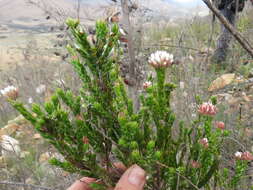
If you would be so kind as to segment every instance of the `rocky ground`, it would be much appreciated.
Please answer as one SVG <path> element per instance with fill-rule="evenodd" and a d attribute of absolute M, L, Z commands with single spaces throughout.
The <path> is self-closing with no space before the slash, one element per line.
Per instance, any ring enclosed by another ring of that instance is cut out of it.
<path fill-rule="evenodd" d="M 40 134 L 36 133 L 30 124 L 21 116 L 19 116 L 13 120 L 9 121 L 7 125 L 0 129 L 0 142 L 2 146 L 0 155 L 0 183 L 0 189 L 5 189 L 5 190 L 9 188 L 14 189 L 18 188 L 17 184 L 21 183 L 22 184 L 26 184 L 28 188 L 31 184 L 39 186 L 36 189 L 41 186 L 45 187 L 55 189 L 64 189 L 71 184 L 73 180 L 73 176 L 68 173 L 61 170 L 53 167 L 48 164 L 48 160 L 53 157 L 62 158 L 52 147 L 43 140 Z M 6 136 L 11 137 L 6 145 Z M 10 182 L 11 180 L 12 184 L 4 185 L 3 182 Z"/>

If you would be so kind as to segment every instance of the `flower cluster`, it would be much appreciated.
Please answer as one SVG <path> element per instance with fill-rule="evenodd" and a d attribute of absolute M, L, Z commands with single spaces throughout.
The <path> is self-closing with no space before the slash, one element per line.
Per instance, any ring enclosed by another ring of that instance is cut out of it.
<path fill-rule="evenodd" d="M 210 102 L 206 102 L 201 105 L 199 107 L 198 111 L 200 114 L 212 116 L 216 114 L 218 111 L 217 107 Z"/>
<path fill-rule="evenodd" d="M 247 152 L 241 152 L 237 151 L 235 154 L 235 158 L 239 160 L 253 161 L 251 160 L 253 160 L 253 156 L 250 152 L 246 151 Z"/>
<path fill-rule="evenodd" d="M 209 146 L 208 139 L 207 138 L 203 138 L 199 140 L 199 142 L 204 148 L 208 148 Z"/>
<path fill-rule="evenodd" d="M 155 53 L 151 54 L 150 58 L 149 59 L 149 63 L 155 68 L 160 68 L 167 67 L 171 65 L 172 65 L 173 61 L 173 54 L 169 54 L 168 52 L 164 51 L 156 51 Z"/>
<path fill-rule="evenodd" d="M 1 94 L 6 97 L 11 99 L 16 100 L 18 96 L 18 89 L 16 87 L 12 86 L 8 86 L 2 90 L 0 90 Z"/>

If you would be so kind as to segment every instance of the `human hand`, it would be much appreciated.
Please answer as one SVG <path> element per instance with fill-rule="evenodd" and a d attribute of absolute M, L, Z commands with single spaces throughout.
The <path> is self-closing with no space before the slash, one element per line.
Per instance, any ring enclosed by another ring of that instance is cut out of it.
<path fill-rule="evenodd" d="M 146 181 L 145 172 L 144 170 L 137 165 L 133 165 L 125 171 L 116 185 L 117 186 L 113 189 L 116 190 L 142 190 Z M 73 184 L 66 190 L 92 190 L 89 186 L 90 183 L 95 182 L 96 182 L 96 179 L 92 178 L 85 177 L 80 180 L 77 181 Z"/>

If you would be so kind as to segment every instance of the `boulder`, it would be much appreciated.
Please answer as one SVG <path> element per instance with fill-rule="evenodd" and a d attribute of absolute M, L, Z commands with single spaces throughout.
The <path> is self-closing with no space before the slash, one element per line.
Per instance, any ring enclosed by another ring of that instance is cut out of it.
<path fill-rule="evenodd" d="M 235 74 L 233 73 L 229 73 L 231 74 L 225 74 L 219 77 L 212 82 L 208 89 L 209 92 L 215 91 L 221 89 L 230 84 L 235 80 Z"/>
<path fill-rule="evenodd" d="M 2 149 L 2 156 L 4 157 L 15 156 L 19 156 L 21 151 L 19 144 L 19 143 L 20 142 L 15 139 L 7 135 L 2 135 L 0 138 L 0 145 Z"/>
<path fill-rule="evenodd" d="M 15 123 L 12 123 L 8 124 L 2 128 L 0 130 L 0 138 L 2 135 L 6 135 L 10 136 L 11 135 L 20 129 L 20 126 Z"/>

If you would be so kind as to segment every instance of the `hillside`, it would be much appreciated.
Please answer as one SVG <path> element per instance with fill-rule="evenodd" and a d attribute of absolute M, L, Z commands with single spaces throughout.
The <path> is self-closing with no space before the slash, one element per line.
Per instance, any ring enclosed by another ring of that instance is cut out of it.
<path fill-rule="evenodd" d="M 0 15 L 1 19 L 0 22 L 9 22 L 13 20 L 26 21 L 33 21 L 44 20 L 45 18 L 44 12 L 39 8 L 29 3 L 29 1 L 25 0 L 0 0 Z M 55 0 L 57 1 L 53 1 L 53 5 L 59 7 L 59 9 L 71 9 L 74 5 L 68 1 L 64 0 Z M 39 4 L 44 7 L 49 7 L 49 5 L 52 5 L 52 1 L 44 0 L 39 3 Z"/>

